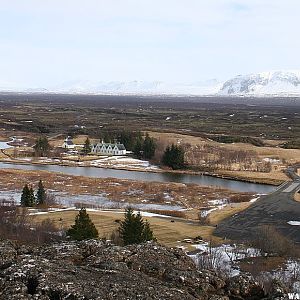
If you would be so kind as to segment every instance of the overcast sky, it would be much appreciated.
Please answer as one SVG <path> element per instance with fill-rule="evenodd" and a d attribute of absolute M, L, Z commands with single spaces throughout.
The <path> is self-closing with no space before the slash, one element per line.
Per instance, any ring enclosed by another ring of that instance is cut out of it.
<path fill-rule="evenodd" d="M 213 78 L 224 79 L 240 74 L 279 69 L 300 69 L 300 0 L 135 0 L 0 0 L 0 84 L 11 84 L 24 87 L 47 87 L 74 80 L 110 81 L 114 80 L 118 81 L 141 80 L 147 81 L 158 80 L 172 82 L 195 82 Z"/>

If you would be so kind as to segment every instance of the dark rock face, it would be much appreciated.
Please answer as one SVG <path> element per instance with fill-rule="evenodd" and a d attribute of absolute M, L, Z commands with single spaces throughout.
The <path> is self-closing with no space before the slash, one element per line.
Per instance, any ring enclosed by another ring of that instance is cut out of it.
<path fill-rule="evenodd" d="M 57 300 L 64 299 L 73 300 L 96 299 L 167 299 L 178 300 L 188 299 L 218 300 L 241 299 L 276 299 L 271 296 L 266 298 L 262 289 L 253 279 L 245 275 L 226 280 L 213 271 L 198 270 L 193 261 L 180 250 L 166 248 L 157 244 L 152 243 L 123 247 L 113 246 L 104 242 L 91 240 L 82 242 L 67 242 L 41 247 L 34 247 L 20 246 L 8 241 L 0 242 L 0 299 L 6 300 L 10 299 L 14 300 L 33 299 Z"/>

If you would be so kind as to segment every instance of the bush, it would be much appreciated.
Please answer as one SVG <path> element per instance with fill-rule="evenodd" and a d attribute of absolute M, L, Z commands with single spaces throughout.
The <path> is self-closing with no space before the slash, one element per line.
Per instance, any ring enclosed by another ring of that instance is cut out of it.
<path fill-rule="evenodd" d="M 294 254 L 294 246 L 293 242 L 284 236 L 280 233 L 273 227 L 269 225 L 262 225 L 257 231 L 252 243 L 253 247 L 260 249 L 262 253 L 266 256 L 289 256 Z"/>
<path fill-rule="evenodd" d="M 49 243 L 49 242 L 62 240 L 62 237 L 57 227 L 55 227 L 53 222 L 48 219 L 38 224 L 31 222 L 31 218 L 26 208 L 21 208 L 16 206 L 11 202 L 3 201 L 0 205 L 0 238 L 17 240 L 18 241 L 33 244 L 33 243 L 40 244 Z"/>

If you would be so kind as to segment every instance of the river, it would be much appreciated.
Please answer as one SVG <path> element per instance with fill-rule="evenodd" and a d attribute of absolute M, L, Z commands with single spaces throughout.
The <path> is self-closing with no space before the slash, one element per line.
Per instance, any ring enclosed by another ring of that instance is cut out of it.
<path fill-rule="evenodd" d="M 1 142 L 0 140 L 0 150 L 4 149 L 2 150 L 7 149 L 13 147 L 11 146 L 6 142 Z"/>
<path fill-rule="evenodd" d="M 93 167 L 74 167 L 54 165 L 37 165 L 15 164 L 1 163 L 0 161 L 0 169 L 5 169 L 10 168 L 26 170 L 38 170 L 54 172 L 58 172 L 69 175 L 82 176 L 98 178 L 112 178 L 133 180 L 146 181 L 168 182 L 187 183 L 192 183 L 202 185 L 215 186 L 243 192 L 253 192 L 259 194 L 266 194 L 274 191 L 276 187 L 264 184 L 258 184 L 240 181 L 236 180 L 219 178 L 211 176 L 204 175 L 177 174 L 168 172 L 162 173 L 158 173 L 135 171 L 130 171 L 113 169 L 109 169 Z"/>

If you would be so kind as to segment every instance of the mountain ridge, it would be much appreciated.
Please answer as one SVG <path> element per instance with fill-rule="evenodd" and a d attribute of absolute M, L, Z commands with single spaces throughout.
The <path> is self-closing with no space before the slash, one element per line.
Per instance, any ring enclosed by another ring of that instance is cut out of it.
<path fill-rule="evenodd" d="M 106 95 L 138 95 L 157 96 L 162 95 L 185 96 L 233 96 L 242 97 L 246 96 L 257 97 L 274 97 L 278 96 L 283 97 L 300 97 L 300 69 L 293 71 L 272 71 L 248 74 L 244 75 L 239 75 L 222 82 L 215 79 L 204 81 L 189 83 L 168 83 L 160 81 L 140 81 L 136 80 L 130 81 L 110 81 L 106 82 L 102 81 L 75 80 L 49 88 L 40 87 L 34 88 L 16 88 L 10 85 L 6 88 L 0 86 L 0 91 L 4 92 L 31 93 L 68 94 Z"/>

